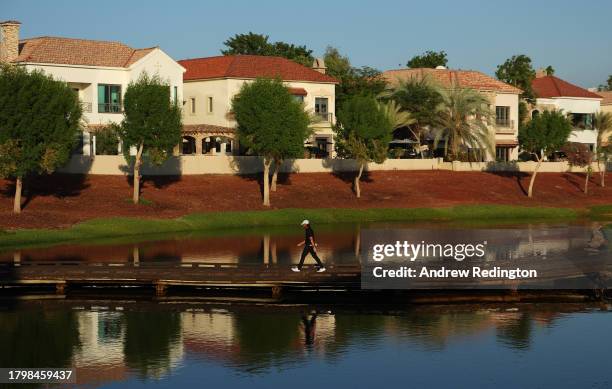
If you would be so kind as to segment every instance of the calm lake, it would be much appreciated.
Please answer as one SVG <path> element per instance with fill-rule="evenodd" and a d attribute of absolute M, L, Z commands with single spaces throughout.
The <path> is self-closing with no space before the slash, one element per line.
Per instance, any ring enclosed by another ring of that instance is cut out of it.
<path fill-rule="evenodd" d="M 232 304 L 180 304 L 112 301 L 25 302 L 4 306 L 0 313 L 0 367 L 75 367 L 78 383 L 87 387 L 132 388 L 148 387 L 277 388 L 349 387 L 354 388 L 396 387 L 597 388 L 612 387 L 612 372 L 609 359 L 612 348 L 612 306 L 608 304 L 595 305 L 551 304 L 423 306 L 389 311 L 380 308 L 354 307 L 273 306 Z"/>
<path fill-rule="evenodd" d="M 591 305 L 561 304 L 536 304 L 420 305 L 396 307 L 355 304 L 309 305 L 248 303 L 230 299 L 160 298 L 123 294 L 110 300 L 101 291 L 97 301 L 89 297 L 49 295 L 50 299 L 6 297 L 0 300 L 0 367 L 75 367 L 79 386 L 119 388 L 163 387 L 260 388 L 363 388 L 390 387 L 603 388 L 612 387 L 612 371 L 609 360 L 612 350 L 612 307 L 608 302 Z M 0 261 L 24 263 L 28 261 L 136 262 L 264 264 L 284 267 L 298 261 L 300 248 L 295 246 L 304 236 L 299 227 L 225 231 L 210 233 L 89 242 L 42 248 L 11 249 L 0 252 Z M 442 239 L 454 236 L 450 231 L 462 228 L 470 239 L 494 239 L 493 258 L 544 257 L 573 252 L 585 253 L 583 248 L 599 225 L 588 223 L 540 223 L 524 225 L 376 224 L 315 226 L 320 255 L 329 264 L 347 264 L 359 262 L 363 228 L 426 230 Z"/>

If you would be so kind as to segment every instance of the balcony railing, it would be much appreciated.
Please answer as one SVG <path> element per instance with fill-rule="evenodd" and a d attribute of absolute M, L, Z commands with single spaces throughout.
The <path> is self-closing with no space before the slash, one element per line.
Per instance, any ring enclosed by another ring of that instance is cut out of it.
<path fill-rule="evenodd" d="M 101 113 L 120 113 L 122 112 L 122 108 L 121 104 L 113 103 L 99 103 L 98 106 L 98 112 Z"/>
<path fill-rule="evenodd" d="M 87 113 L 91 113 L 92 111 L 92 103 L 90 102 L 81 102 L 82 111 Z"/>
<path fill-rule="evenodd" d="M 323 122 L 327 122 L 332 123 L 333 121 L 333 113 L 325 112 L 318 112 L 314 114 Z"/>
<path fill-rule="evenodd" d="M 496 121 L 496 125 L 497 127 L 508 128 L 514 128 L 514 121 L 509 119 L 505 119 L 497 118 Z"/>

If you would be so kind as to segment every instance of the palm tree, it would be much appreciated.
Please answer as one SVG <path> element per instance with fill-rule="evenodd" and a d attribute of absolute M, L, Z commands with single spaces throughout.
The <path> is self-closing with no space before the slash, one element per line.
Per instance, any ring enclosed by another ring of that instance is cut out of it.
<path fill-rule="evenodd" d="M 489 107 L 490 102 L 485 96 L 475 90 L 453 85 L 449 88 L 440 88 L 441 102 L 439 106 L 437 123 L 434 140 L 434 148 L 437 148 L 440 141 L 444 142 L 445 154 L 450 155 L 454 160 L 458 159 L 461 146 L 485 151 L 494 154 L 494 146 L 488 124 L 493 115 Z"/>
<path fill-rule="evenodd" d="M 438 107 L 441 102 L 441 98 L 435 83 L 427 76 L 420 78 L 411 78 L 407 80 L 400 80 L 398 84 L 388 88 L 380 94 L 380 98 L 384 101 L 395 101 L 402 111 L 410 112 L 413 119 L 412 123 L 404 126 L 414 137 L 419 147 L 423 138 L 436 121 Z M 423 158 L 422 148 L 420 151 L 421 158 Z"/>
<path fill-rule="evenodd" d="M 416 122 L 415 118 L 413 116 L 410 112 L 403 110 L 395 101 L 391 100 L 386 102 L 379 102 L 378 104 L 380 109 L 387 117 L 392 125 L 393 130 L 404 127 L 408 127 Z"/>
<path fill-rule="evenodd" d="M 605 182 L 606 164 L 611 152 L 610 145 L 605 143 L 612 143 L 612 113 L 608 112 L 598 112 L 595 116 L 595 127 L 597 130 L 596 152 L 597 158 L 597 163 L 600 176 L 600 183 L 601 187 L 605 187 Z"/>

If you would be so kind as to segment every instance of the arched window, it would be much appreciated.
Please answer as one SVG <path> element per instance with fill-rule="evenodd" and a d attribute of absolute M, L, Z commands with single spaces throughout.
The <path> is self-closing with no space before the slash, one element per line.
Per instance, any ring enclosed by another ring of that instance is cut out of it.
<path fill-rule="evenodd" d="M 195 154 L 195 149 L 196 151 L 195 144 L 195 138 L 190 136 L 183 136 L 182 141 L 182 154 L 184 155 Z"/>

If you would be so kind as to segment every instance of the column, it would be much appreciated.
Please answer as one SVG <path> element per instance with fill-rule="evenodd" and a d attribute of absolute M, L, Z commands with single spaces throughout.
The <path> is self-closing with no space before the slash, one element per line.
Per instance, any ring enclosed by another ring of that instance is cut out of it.
<path fill-rule="evenodd" d="M 202 134 L 196 134 L 194 135 L 195 141 L 195 154 L 198 155 L 202 155 L 202 142 L 203 138 Z"/>

